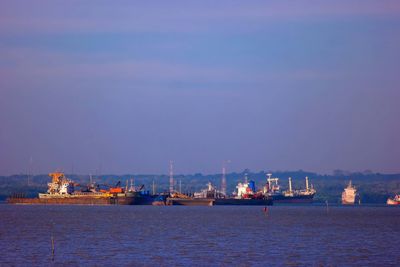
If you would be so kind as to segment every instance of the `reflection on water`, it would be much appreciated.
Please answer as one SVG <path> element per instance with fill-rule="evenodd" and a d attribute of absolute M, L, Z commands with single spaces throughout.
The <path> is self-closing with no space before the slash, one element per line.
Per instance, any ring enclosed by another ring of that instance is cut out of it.
<path fill-rule="evenodd" d="M 199 207 L 172 206 L 166 207 L 140 206 L 22 206 L 0 205 L 0 265 L 47 265 L 66 266 L 77 265 L 98 266 L 178 265 L 216 265 L 255 266 L 277 265 L 300 266 L 335 266 L 364 265 L 395 266 L 400 260 L 398 239 L 400 235 L 400 208 L 380 207 L 329 207 L 329 214 L 324 206 L 277 206 L 269 207 L 269 213 L 264 212 L 263 207 L 231 207 L 227 206 Z M 51 238 L 53 234 L 55 245 L 55 259 L 51 262 Z"/>

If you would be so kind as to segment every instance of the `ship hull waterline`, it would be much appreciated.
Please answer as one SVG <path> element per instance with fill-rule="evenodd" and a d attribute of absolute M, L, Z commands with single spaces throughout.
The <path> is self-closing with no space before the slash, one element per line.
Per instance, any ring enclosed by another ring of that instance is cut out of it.
<path fill-rule="evenodd" d="M 289 196 L 279 195 L 275 195 L 277 196 L 272 196 L 272 197 L 274 204 L 291 204 L 289 203 L 296 204 L 309 204 L 313 202 L 313 199 L 314 195 L 295 196 Z"/>
<path fill-rule="evenodd" d="M 215 199 L 214 205 L 231 205 L 256 206 L 269 206 L 273 205 L 273 200 L 271 199 L 238 199 L 230 198 L 232 199 L 226 198 L 227 199 L 220 198 L 222 199 Z"/>
<path fill-rule="evenodd" d="M 13 204 L 38 205 L 134 205 L 138 200 L 134 197 L 121 197 L 113 198 L 115 197 L 105 198 L 89 198 L 91 197 L 83 198 L 84 197 L 74 198 L 70 197 L 68 198 L 8 198 L 6 203 Z"/>
<path fill-rule="evenodd" d="M 166 201 L 166 205 L 171 205 L 190 206 L 213 206 L 214 204 L 215 199 L 202 198 L 196 199 L 198 198 L 187 198 L 189 199 L 183 198 L 167 198 Z"/>

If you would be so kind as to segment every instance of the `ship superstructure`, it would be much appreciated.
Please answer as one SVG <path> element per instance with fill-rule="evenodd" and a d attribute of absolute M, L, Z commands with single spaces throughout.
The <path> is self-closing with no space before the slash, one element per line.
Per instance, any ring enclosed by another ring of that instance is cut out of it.
<path fill-rule="evenodd" d="M 89 196 L 96 197 L 109 197 L 112 195 L 109 193 L 104 191 L 104 192 L 97 191 L 92 183 L 87 186 L 87 190 L 83 191 L 75 191 L 75 183 L 71 180 L 66 177 L 63 172 L 55 172 L 48 175 L 52 178 L 52 182 L 48 183 L 48 188 L 47 193 L 39 193 L 39 198 L 64 198 L 91 197 Z"/>
<path fill-rule="evenodd" d="M 251 180 L 247 182 L 247 176 L 244 183 L 240 182 L 238 184 L 236 187 L 237 190 L 233 193 L 234 198 L 237 199 L 261 199 L 266 197 L 266 196 L 263 191 L 265 190 L 257 191 L 256 189 L 255 182 Z"/>
<path fill-rule="evenodd" d="M 388 198 L 387 201 L 387 205 L 400 205 L 400 194 L 396 194 L 394 198 Z"/>
<path fill-rule="evenodd" d="M 194 194 L 194 198 L 225 198 L 226 196 L 223 192 L 218 190 L 215 186 L 213 186 L 211 182 L 208 182 L 207 184 L 207 188 L 202 190 L 199 192 L 195 192 Z"/>

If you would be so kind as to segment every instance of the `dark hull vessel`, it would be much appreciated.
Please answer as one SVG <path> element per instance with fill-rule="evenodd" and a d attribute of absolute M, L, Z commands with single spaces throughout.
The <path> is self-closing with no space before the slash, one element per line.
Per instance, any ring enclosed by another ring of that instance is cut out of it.
<path fill-rule="evenodd" d="M 305 182 L 306 188 L 303 190 L 292 190 L 292 179 L 290 176 L 288 179 L 289 185 L 288 190 L 284 191 L 281 190 L 279 184 L 278 185 L 279 178 L 271 178 L 272 174 L 268 174 L 267 182 L 266 187 L 266 191 L 269 197 L 273 199 L 274 203 L 282 203 L 303 204 L 312 203 L 316 191 L 313 186 L 309 186 L 309 182 L 308 177 L 305 177 Z"/>
<path fill-rule="evenodd" d="M 213 206 L 214 204 L 215 199 L 211 198 L 167 198 L 166 201 L 166 205 L 174 205 L 193 206 Z"/>
<path fill-rule="evenodd" d="M 309 194 L 311 195 L 296 195 L 292 196 L 278 195 L 273 195 L 272 198 L 275 204 L 276 203 L 302 203 L 306 204 L 308 203 L 312 203 L 313 201 L 314 194 Z"/>
<path fill-rule="evenodd" d="M 152 195 L 144 195 L 140 194 L 135 198 L 134 205 L 153 205 L 154 201 L 156 200 L 158 196 Z"/>
<path fill-rule="evenodd" d="M 249 205 L 268 206 L 273 205 L 273 200 L 269 198 L 267 199 L 245 199 L 225 198 L 221 198 L 219 199 L 215 199 L 214 205 Z"/>

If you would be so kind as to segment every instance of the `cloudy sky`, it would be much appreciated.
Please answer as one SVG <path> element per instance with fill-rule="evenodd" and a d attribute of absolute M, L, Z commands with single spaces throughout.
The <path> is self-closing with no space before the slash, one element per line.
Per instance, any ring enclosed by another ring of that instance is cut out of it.
<path fill-rule="evenodd" d="M 400 172 L 400 2 L 395 0 L 335 1 L 47 1 L 2 0 L 0 4 L 0 174 L 25 173 L 31 163 L 34 173 L 45 173 L 58 169 L 78 173 L 167 173 L 169 160 L 174 160 L 176 172 L 183 173 L 203 172 L 208 173 L 219 172 L 223 161 L 230 159 L 229 170 L 294 170 L 301 169 L 325 173 L 337 169 L 360 171 Z"/>

